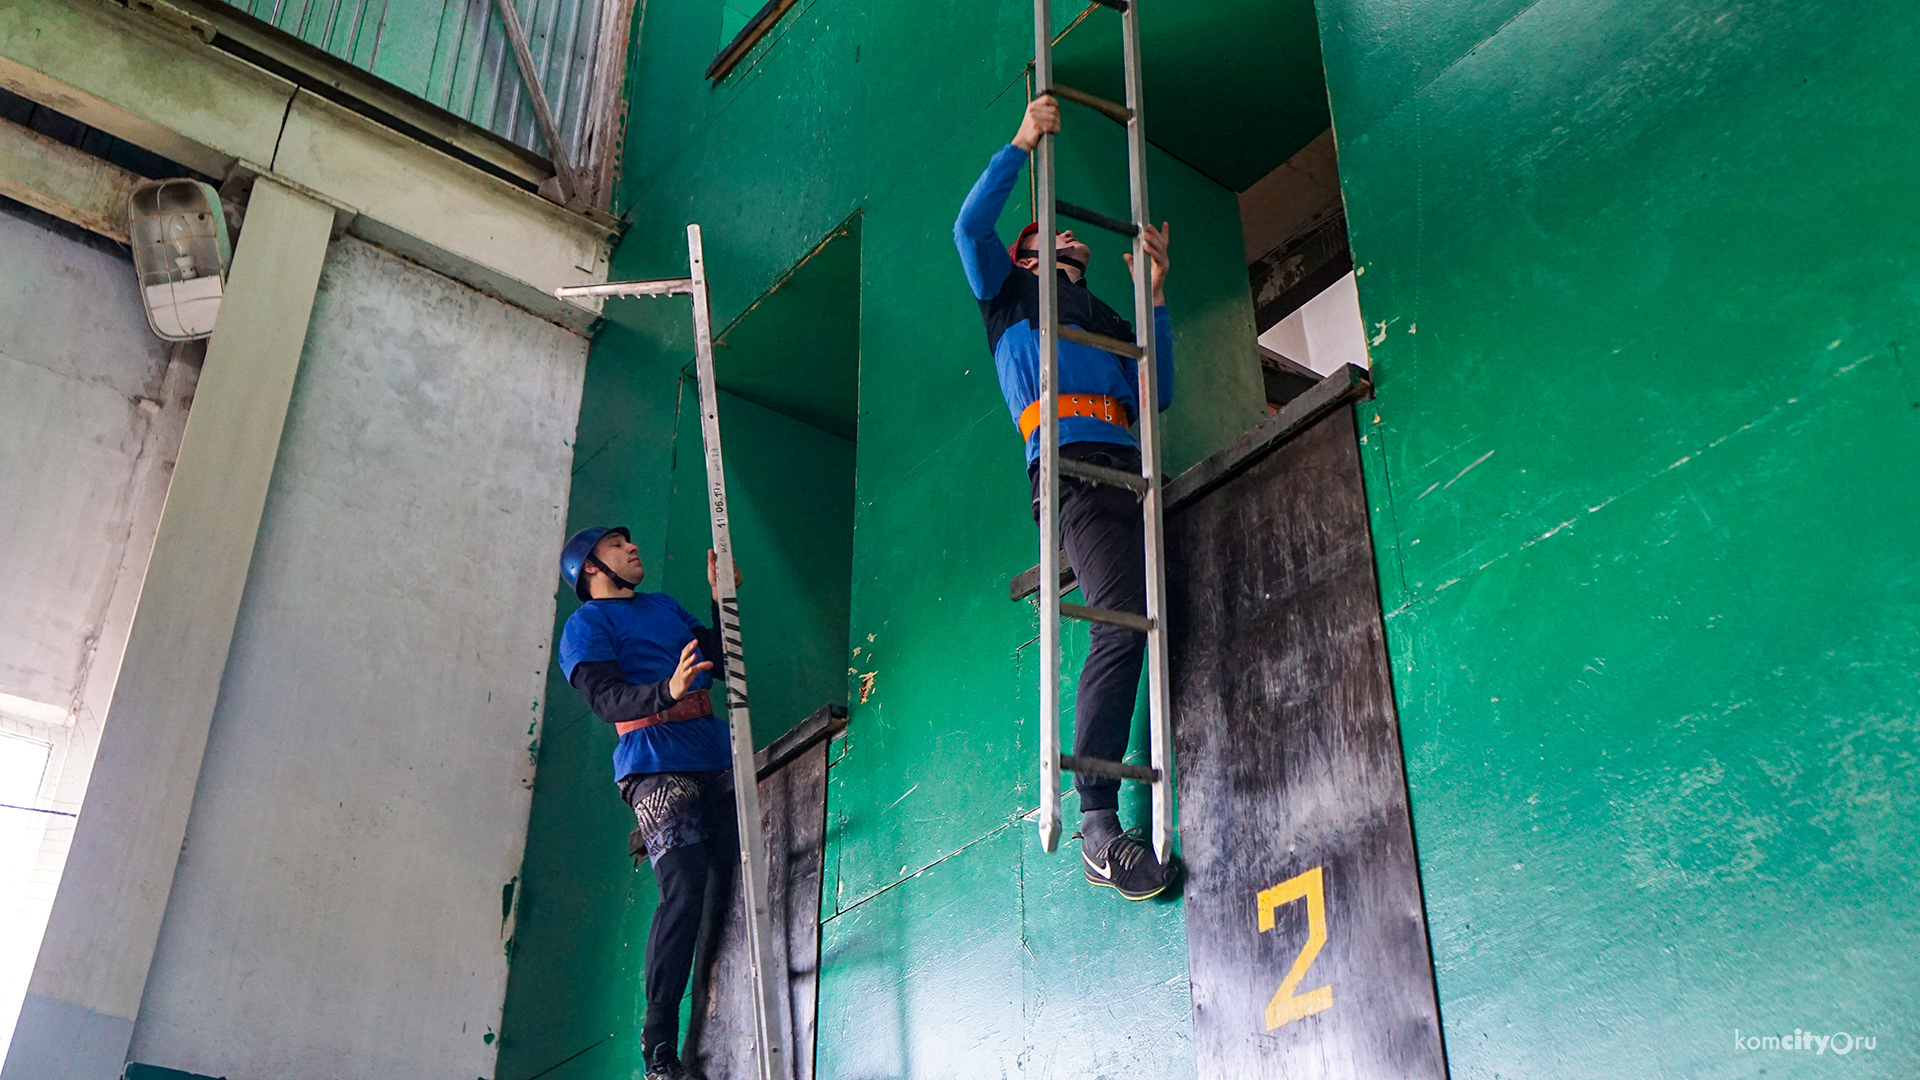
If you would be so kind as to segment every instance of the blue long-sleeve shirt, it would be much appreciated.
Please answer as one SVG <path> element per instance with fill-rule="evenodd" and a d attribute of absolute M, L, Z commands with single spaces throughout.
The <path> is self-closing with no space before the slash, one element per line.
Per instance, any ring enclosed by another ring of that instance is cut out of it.
<path fill-rule="evenodd" d="M 1009 144 L 996 153 L 967 196 L 953 230 L 966 278 L 980 305 L 1003 394 L 1017 427 L 1021 412 L 1038 399 L 1038 280 L 1036 274 L 1015 265 L 994 227 L 1028 154 Z M 1104 395 L 1122 401 L 1133 418 L 1139 415 L 1136 360 L 1063 339 L 1058 344 L 1059 394 Z M 1133 325 L 1061 271 L 1059 323 L 1127 341 L 1135 340 Z M 1094 417 L 1064 417 L 1060 423 L 1060 443 L 1099 442 L 1138 445 L 1129 429 Z M 1174 378 L 1171 321 L 1164 304 L 1154 308 L 1159 407 L 1164 410 L 1173 398 Z M 1027 462 L 1037 460 L 1039 430 L 1026 440 Z"/>

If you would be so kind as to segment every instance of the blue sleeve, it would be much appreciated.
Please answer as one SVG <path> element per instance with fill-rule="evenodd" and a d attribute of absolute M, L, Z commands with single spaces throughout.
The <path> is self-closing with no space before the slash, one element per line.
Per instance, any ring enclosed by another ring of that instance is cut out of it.
<path fill-rule="evenodd" d="M 564 677 L 571 683 L 574 669 L 579 663 L 618 660 L 618 654 L 611 635 L 602 621 L 592 615 L 590 608 L 582 608 L 569 617 L 563 629 L 557 651 Z"/>
<path fill-rule="evenodd" d="M 954 226 L 954 238 L 968 282 L 976 298 L 986 300 L 996 295 L 1011 269 L 1012 262 L 994 228 L 1021 169 L 1029 158 L 1027 152 L 1009 144 L 996 153 L 969 192 Z"/>
<path fill-rule="evenodd" d="M 1163 304 L 1154 307 L 1154 319 L 1157 349 L 1156 364 L 1158 406 L 1161 411 L 1167 410 L 1173 398 L 1175 386 L 1173 344 L 1171 322 L 1167 307 Z"/>

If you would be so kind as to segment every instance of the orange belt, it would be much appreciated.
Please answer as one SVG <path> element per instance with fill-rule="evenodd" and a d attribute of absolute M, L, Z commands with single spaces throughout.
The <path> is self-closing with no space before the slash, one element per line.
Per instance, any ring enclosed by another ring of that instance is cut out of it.
<path fill-rule="evenodd" d="M 667 710 L 631 721 L 617 722 L 614 726 L 619 735 L 623 736 L 632 731 L 659 724 L 693 719 L 711 715 L 713 711 L 709 692 L 703 689 L 692 692 Z"/>
<path fill-rule="evenodd" d="M 1092 417 L 1131 428 L 1132 419 L 1125 405 L 1116 398 L 1103 395 L 1059 395 L 1058 400 L 1058 414 L 1061 418 L 1076 417 Z M 1024 408 L 1017 422 L 1023 438 L 1030 438 L 1041 422 L 1041 406 L 1038 400 Z"/>

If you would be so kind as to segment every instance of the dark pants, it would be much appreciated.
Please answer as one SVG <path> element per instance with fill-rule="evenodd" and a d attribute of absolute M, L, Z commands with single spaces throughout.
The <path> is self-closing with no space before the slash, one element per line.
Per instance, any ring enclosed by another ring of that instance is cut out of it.
<path fill-rule="evenodd" d="M 1087 606 L 1146 614 L 1143 524 L 1139 501 L 1126 489 L 1063 478 L 1060 487 L 1060 538 Z M 1123 759 L 1128 746 L 1146 639 L 1143 633 L 1095 622 L 1090 629 L 1090 646 L 1077 689 L 1073 754 L 1116 762 Z M 1079 442 L 1062 446 L 1060 455 L 1136 474 L 1141 470 L 1139 450 L 1120 444 Z M 1119 781 L 1077 773 L 1075 779 L 1082 811 L 1117 809 Z M 1037 464 L 1029 469 L 1036 523 L 1040 514 Z"/>
<path fill-rule="evenodd" d="M 650 1061 L 659 1045 L 668 1044 L 678 1049 L 680 1008 L 693 967 L 705 914 L 711 933 L 725 917 L 738 864 L 737 835 L 729 773 L 663 773 L 628 776 L 620 784 L 622 795 L 636 813 L 634 855 L 646 854 L 653 865 L 661 900 L 653 915 L 644 960 L 644 983 L 647 1006 L 642 1031 L 642 1054 Z"/>

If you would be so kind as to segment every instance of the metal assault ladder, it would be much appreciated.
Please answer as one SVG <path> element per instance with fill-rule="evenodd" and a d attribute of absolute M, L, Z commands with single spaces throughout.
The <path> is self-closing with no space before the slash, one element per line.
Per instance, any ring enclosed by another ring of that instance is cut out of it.
<path fill-rule="evenodd" d="M 718 413 L 708 293 L 699 225 L 687 226 L 690 277 L 556 288 L 556 298 L 690 296 L 696 337 L 697 381 L 716 566 L 716 584 L 721 633 L 726 659 L 725 679 L 731 734 L 732 759 L 750 961 L 755 987 L 756 1046 L 760 1080 L 790 1080 L 793 1072 L 785 1038 L 790 1029 L 784 973 L 775 970 L 767 876 L 769 864 L 763 834 L 734 574 Z"/>
<path fill-rule="evenodd" d="M 1140 225 L 1149 222 L 1137 0 L 1095 0 L 1121 18 L 1126 102 L 1122 105 L 1058 84 L 1052 77 L 1050 0 L 1035 0 L 1034 90 L 1093 109 L 1126 124 L 1132 221 L 1125 223 L 1056 198 L 1053 135 L 1042 136 L 1033 155 L 1039 263 L 1040 545 L 1039 587 L 1041 664 L 1039 833 L 1044 851 L 1055 851 L 1060 837 L 1060 776 L 1062 769 L 1148 783 L 1152 786 L 1152 846 L 1163 865 L 1172 847 L 1172 749 L 1167 641 L 1164 624 L 1165 582 L 1156 367 L 1157 363 L 1149 257 Z M 1149 687 L 1151 768 L 1061 755 L 1059 745 L 1059 642 L 1061 615 L 1145 632 Z M 1141 500 L 1144 528 L 1147 617 L 1062 602 L 1059 557 L 1059 479 L 1063 473 L 1076 479 L 1127 488 Z M 1139 475 L 1060 458 L 1058 408 L 1058 344 L 1060 338 L 1138 359 L 1139 438 L 1143 471 Z M 1135 342 L 1125 342 L 1058 324 L 1056 212 L 1133 239 Z"/>

